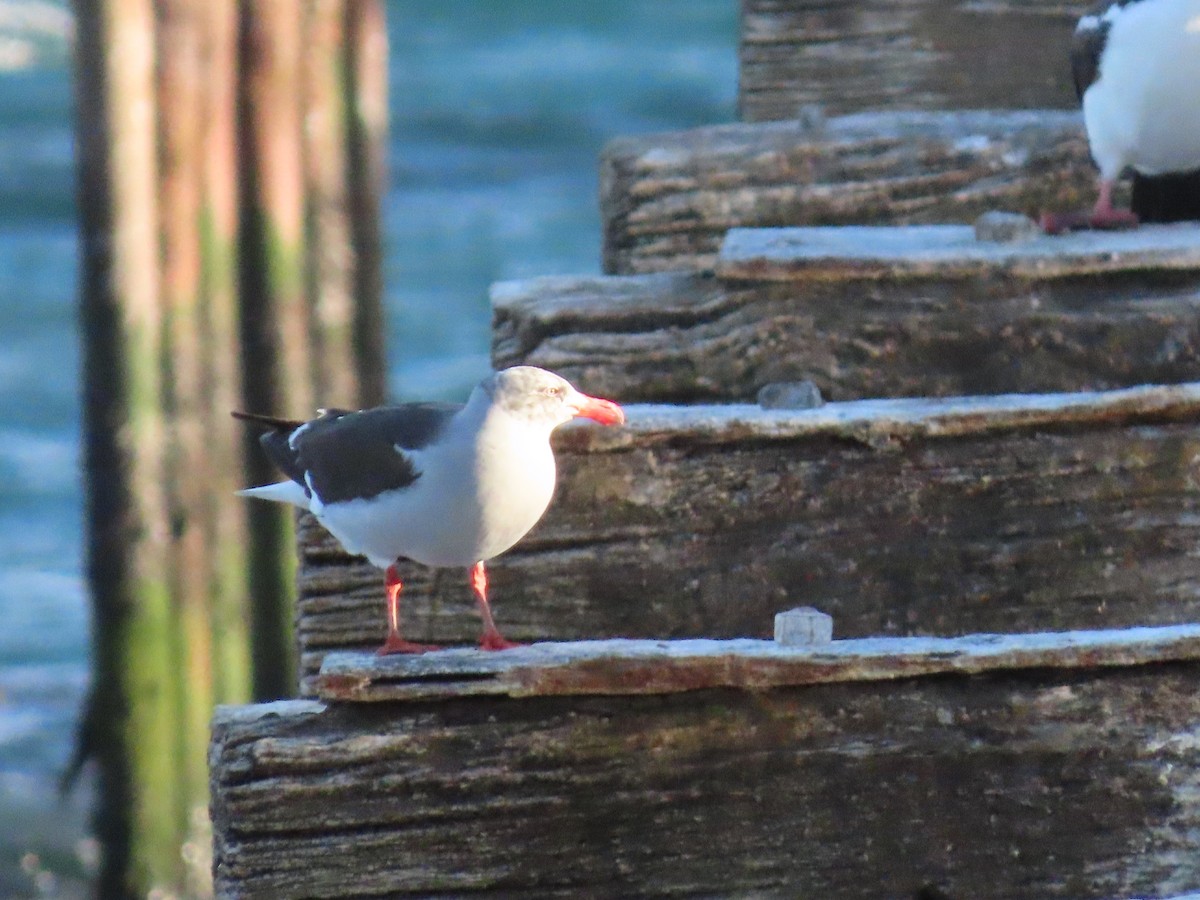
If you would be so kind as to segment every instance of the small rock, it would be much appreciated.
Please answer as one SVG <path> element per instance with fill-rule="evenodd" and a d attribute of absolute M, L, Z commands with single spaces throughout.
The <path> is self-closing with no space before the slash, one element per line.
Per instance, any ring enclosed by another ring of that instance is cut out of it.
<path fill-rule="evenodd" d="M 779 382 L 766 384 L 758 391 L 756 399 L 759 406 L 765 409 L 810 409 L 824 406 L 824 401 L 818 388 L 810 379 L 797 382 Z"/>
<path fill-rule="evenodd" d="M 774 625 L 774 638 L 776 643 L 782 646 L 805 646 L 829 643 L 832 639 L 832 617 L 812 607 L 800 607 L 776 614 Z"/>
<path fill-rule="evenodd" d="M 976 240 L 1003 243 L 1015 243 L 1033 239 L 1044 233 L 1036 221 L 1024 215 L 996 210 L 992 210 L 983 214 L 976 219 L 974 226 Z"/>
<path fill-rule="evenodd" d="M 825 127 L 826 117 L 824 109 L 821 105 L 813 103 L 802 105 L 796 114 L 796 118 L 803 130 L 810 132 L 822 131 Z"/>

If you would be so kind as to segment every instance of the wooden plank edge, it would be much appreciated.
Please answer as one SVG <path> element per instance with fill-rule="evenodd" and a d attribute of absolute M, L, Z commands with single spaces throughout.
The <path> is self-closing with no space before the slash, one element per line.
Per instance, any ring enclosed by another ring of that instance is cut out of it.
<path fill-rule="evenodd" d="M 569 424 L 555 432 L 555 449 L 578 452 L 618 451 L 661 441 L 686 439 L 711 442 L 821 438 L 849 439 L 876 446 L 917 438 L 955 437 L 1021 429 L 1091 426 L 1102 427 L 1133 423 L 1200 420 L 1200 381 L 1173 385 L 1147 385 L 1103 391 L 860 400 L 832 403 L 808 410 L 769 410 L 750 404 L 675 405 L 661 404 L 631 404 L 625 407 L 627 422 L 622 428 L 602 428 L 582 423 Z"/>
<path fill-rule="evenodd" d="M 1150 225 L 1127 231 L 1084 231 L 1055 236 L 1043 235 L 1009 243 L 977 239 L 971 225 L 845 226 L 733 228 L 724 236 L 716 266 L 717 277 L 728 280 L 775 281 L 824 278 L 960 277 L 1002 270 L 1009 277 L 1047 278 L 1149 269 L 1200 270 L 1200 224 L 1184 223 L 1171 225 Z"/>
<path fill-rule="evenodd" d="M 614 640 L 542 643 L 500 652 L 456 648 L 414 656 L 379 657 L 365 653 L 335 652 L 327 655 L 315 682 L 320 700 L 360 702 L 446 699 L 465 696 L 531 696 L 663 694 L 714 688 L 753 690 L 841 682 L 866 682 L 941 675 L 975 675 L 989 672 L 1049 668 L 1059 670 L 1133 666 L 1200 659 L 1200 624 L 1175 626 L 1022 634 L 976 634 L 953 638 L 885 637 L 836 641 L 816 648 L 783 647 L 765 640 Z"/>

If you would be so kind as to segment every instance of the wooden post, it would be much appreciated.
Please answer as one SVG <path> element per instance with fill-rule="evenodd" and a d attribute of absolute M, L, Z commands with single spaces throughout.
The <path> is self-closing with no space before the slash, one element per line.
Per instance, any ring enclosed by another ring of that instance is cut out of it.
<path fill-rule="evenodd" d="M 179 843 L 182 808 L 176 767 L 177 737 L 182 725 L 174 691 L 179 671 L 172 634 L 170 530 L 164 493 L 166 439 L 161 402 L 164 322 L 159 300 L 157 165 L 153 4 L 147 0 L 77 0 L 77 50 L 79 190 L 83 252 L 81 306 L 84 337 L 84 438 L 88 493 L 88 572 L 94 607 L 94 679 L 79 752 L 96 757 L 100 770 L 97 830 L 105 851 L 97 888 L 102 896 L 121 897 L 143 894 L 151 886 L 180 882 Z"/>
<path fill-rule="evenodd" d="M 382 8 L 377 0 L 318 0 L 305 6 L 303 74 L 304 94 L 303 134 L 304 138 L 308 303 L 310 311 L 315 394 L 328 406 L 364 407 L 384 402 L 386 372 L 383 347 L 380 208 L 384 185 L 384 144 L 386 128 L 387 44 Z"/>
<path fill-rule="evenodd" d="M 380 322 L 378 291 L 364 299 L 358 282 L 378 284 L 378 276 L 356 271 L 379 264 L 377 243 L 359 256 L 354 232 L 344 241 L 357 267 L 348 290 L 332 307 L 348 326 L 319 332 L 311 317 L 325 297 L 305 290 L 306 256 L 328 235 L 307 233 L 299 83 L 303 23 L 292 4 L 227 0 L 79 0 L 77 68 L 83 261 L 82 312 L 85 354 L 85 452 L 88 481 L 89 572 L 95 604 L 95 672 L 78 757 L 95 756 L 101 769 L 97 829 L 106 848 L 99 891 L 104 897 L 144 896 L 149 892 L 202 895 L 211 890 L 206 813 L 208 719 L 214 703 L 293 693 L 290 522 L 233 494 L 256 476 L 243 471 L 246 443 L 262 481 L 272 477 L 257 446 L 229 416 L 230 409 L 247 408 L 306 414 L 322 382 L 313 361 L 327 353 L 358 382 L 367 378 L 355 344 L 358 319 Z M 308 111 L 342 122 L 355 83 L 343 77 L 332 94 L 313 98 Z M 311 48 L 313 68 L 354 57 L 348 35 Z M 322 182 L 346 215 L 350 161 L 344 157 Z M 256 646 L 252 662 L 246 557 L 256 559 Z M 268 527 L 248 541 L 247 511 L 260 512 Z M 352 402 L 364 392 L 356 383 L 340 401 Z M 238 344 L 244 334 L 248 343 L 243 373 Z"/>
<path fill-rule="evenodd" d="M 288 0 L 248 0 L 243 4 L 241 110 L 242 169 L 240 287 L 242 298 L 244 404 L 252 410 L 305 418 L 319 405 L 356 407 L 382 402 L 385 382 L 383 347 L 380 206 L 384 178 L 386 103 L 386 33 L 381 4 L 374 1 L 320 0 L 299 10 Z M 287 511 L 261 502 L 250 506 L 251 586 L 255 601 L 255 695 L 261 699 L 287 696 L 295 690 L 294 643 L 294 543 L 292 521 Z M 248 433 L 249 479 L 261 484 L 278 476 L 257 447 L 257 434 Z"/>
<path fill-rule="evenodd" d="M 170 526 L 169 568 L 170 630 L 164 641 L 171 660 L 170 700 L 176 707 L 175 751 L 168 759 L 175 770 L 179 823 L 166 837 L 182 847 L 193 806 L 204 811 L 204 795 L 206 711 L 213 707 L 213 647 L 209 608 L 214 550 L 206 517 L 212 475 L 207 436 L 205 357 L 209 350 L 203 342 L 201 323 L 203 318 L 201 212 L 203 181 L 206 45 L 203 23 L 205 0 L 165 0 L 156 4 L 156 53 L 158 128 L 158 171 L 160 302 L 163 317 L 161 366 L 163 377 L 161 398 L 166 442 L 164 477 L 166 512 Z"/>
<path fill-rule="evenodd" d="M 302 42 L 304 18 L 288 0 L 247 0 L 242 5 L 241 36 L 240 133 L 242 184 L 239 271 L 242 317 L 243 396 L 249 410 L 303 418 L 314 406 L 309 314 L 305 291 L 305 188 L 302 133 Z M 272 504 L 250 503 L 250 587 L 253 598 L 254 697 L 265 699 L 289 696 L 294 684 L 292 621 L 294 571 L 292 518 L 287 511 Z M 257 445 L 257 433 L 246 431 L 247 473 L 252 484 L 266 483 L 277 476 Z"/>
<path fill-rule="evenodd" d="M 349 186 L 351 239 L 354 252 L 354 320 L 352 336 L 357 376 L 358 405 L 365 407 L 383 403 L 387 392 L 387 363 L 384 344 L 382 203 L 386 192 L 388 95 L 388 48 L 386 19 L 382 0 L 350 0 L 346 4 L 346 98 L 347 167 L 344 174 Z"/>
<path fill-rule="evenodd" d="M 238 236 L 237 58 L 238 11 L 236 2 L 201 2 L 201 19 L 208 42 L 207 67 L 202 76 L 206 89 L 200 101 L 205 104 L 200 209 L 201 268 L 200 273 L 201 339 L 206 349 L 202 374 L 202 412 L 209 460 L 207 491 L 202 503 L 213 553 L 209 575 L 213 652 L 213 692 L 219 703 L 228 697 L 251 697 L 252 681 L 250 650 L 250 603 L 247 578 L 247 528 L 245 504 L 232 493 L 244 485 L 242 454 L 243 433 L 228 412 L 242 405 L 239 351 Z"/>
<path fill-rule="evenodd" d="M 354 288 L 356 261 L 351 237 L 352 223 L 348 166 L 347 101 L 346 17 L 353 0 L 316 0 L 303 5 L 301 15 L 305 51 L 302 56 L 304 188 L 306 233 L 305 239 L 312 251 L 305 255 L 307 292 L 311 318 L 311 350 L 316 392 L 324 405 L 345 407 L 356 404 L 358 387 L 352 331 L 354 326 Z"/>

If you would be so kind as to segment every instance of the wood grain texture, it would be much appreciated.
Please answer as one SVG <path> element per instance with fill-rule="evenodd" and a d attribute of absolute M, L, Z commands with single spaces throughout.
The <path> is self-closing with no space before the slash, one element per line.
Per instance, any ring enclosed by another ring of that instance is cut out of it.
<path fill-rule="evenodd" d="M 1076 102 L 1067 54 L 1076 21 L 1092 5 L 1084 0 L 1001 0 L 985 3 L 949 0 L 742 0 L 739 82 L 739 117 L 746 121 L 787 120 L 814 103 L 836 112 L 887 108 L 914 109 L 999 108 L 1075 108 Z"/>
<path fill-rule="evenodd" d="M 216 891 L 222 897 L 253 898 L 458 895 L 629 896 L 913 897 L 921 887 L 937 886 L 954 898 L 1101 898 L 1166 895 L 1200 887 L 1193 836 L 1200 823 L 1196 778 L 1197 662 L 1191 661 L 1099 670 L 1050 668 L 758 690 L 729 688 L 635 697 L 448 698 L 434 702 L 347 704 L 289 703 L 218 711 L 211 759 Z"/>
<path fill-rule="evenodd" d="M 711 275 L 679 273 L 602 277 L 551 277 L 493 285 L 493 363 L 498 367 L 526 363 L 551 368 L 591 392 L 629 402 L 751 401 L 765 383 L 810 379 L 828 399 L 1107 389 L 1143 383 L 1183 382 L 1200 377 L 1200 335 L 1196 314 L 1200 296 L 1200 227 L 1151 226 L 1134 233 L 1041 237 L 1012 245 L 975 241 L 968 226 L 859 227 L 733 230 Z"/>
<path fill-rule="evenodd" d="M 1004 209 L 1037 217 L 1041 211 L 1086 206 L 1093 201 L 1095 176 L 1079 113 L 1063 111 L 882 112 L 759 124 L 726 125 L 615 139 L 603 149 L 600 165 L 600 199 L 603 228 L 603 270 L 610 275 L 711 268 L 724 232 L 734 227 L 969 222 L 990 209 Z"/>
<path fill-rule="evenodd" d="M 557 434 L 560 486 L 548 515 L 522 543 L 490 564 L 496 618 L 510 639 L 526 641 L 616 637 L 766 637 L 775 611 L 808 604 L 834 616 L 836 637 L 1016 632 L 1181 623 L 1200 617 L 1200 566 L 1195 557 L 1198 492 L 1194 461 L 1200 453 L 1200 387 L 1189 385 L 1098 394 L 833 404 L 807 412 L 762 411 L 752 407 L 630 407 L 625 429 L 569 428 Z M 375 568 L 350 558 L 308 517 L 301 527 L 299 632 L 303 690 L 309 693 L 322 658 L 329 650 L 373 650 L 384 632 L 382 576 Z M 406 566 L 405 632 L 412 640 L 470 644 L 478 631 L 464 572 Z"/>

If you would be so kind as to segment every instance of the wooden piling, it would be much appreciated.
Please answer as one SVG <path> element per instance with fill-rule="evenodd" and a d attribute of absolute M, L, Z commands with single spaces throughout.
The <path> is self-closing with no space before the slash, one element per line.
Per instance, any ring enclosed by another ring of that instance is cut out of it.
<path fill-rule="evenodd" d="M 170 526 L 168 591 L 171 599 L 171 617 L 165 643 L 171 659 L 170 701 L 176 708 L 175 750 L 169 758 L 176 770 L 171 793 L 178 795 L 177 824 L 169 838 L 182 847 L 193 807 L 203 810 L 206 757 L 200 752 L 207 729 L 206 711 L 214 706 L 213 679 L 214 649 L 209 607 L 215 550 L 206 521 L 207 499 L 213 474 L 208 449 L 204 355 L 211 351 L 202 341 L 204 313 L 202 215 L 205 95 L 206 45 L 204 0 L 165 0 L 156 5 L 156 108 L 164 110 L 164 100 L 174 106 L 175 112 L 158 116 L 158 181 L 156 196 L 160 212 L 160 303 L 163 315 L 161 364 L 163 380 L 160 400 L 166 439 L 164 474 L 166 513 Z"/>
<path fill-rule="evenodd" d="M 154 885 L 181 881 L 179 850 L 181 808 L 175 764 L 181 720 L 173 689 L 178 671 L 171 641 L 170 530 L 164 493 L 166 438 L 161 412 L 163 332 L 158 259 L 159 211 L 155 196 L 157 163 L 153 4 L 146 0 L 78 0 L 76 58 L 80 216 L 82 236 L 81 315 L 84 338 L 84 452 L 87 477 L 88 569 L 94 608 L 94 674 L 81 749 L 99 762 L 99 810 L 94 824 L 105 849 L 97 891 L 107 897 L 133 896 Z"/>
<path fill-rule="evenodd" d="M 357 406 L 367 407 L 383 403 L 387 393 L 383 311 L 383 251 L 382 208 L 387 186 L 388 50 L 386 17 L 382 0 L 348 0 L 345 5 L 345 116 L 347 164 L 343 174 L 348 183 L 349 218 L 354 260 L 354 306 L 351 338 L 355 352 L 353 361 L 357 375 Z"/>
<path fill-rule="evenodd" d="M 380 322 L 378 276 L 360 270 L 379 266 L 377 241 L 358 253 L 359 232 L 378 235 L 378 223 L 349 227 L 348 216 L 379 210 L 352 197 L 349 154 L 320 176 L 342 217 L 343 246 L 355 267 L 336 303 L 305 282 L 306 261 L 330 233 L 311 234 L 301 112 L 301 50 L 304 22 L 291 4 L 226 0 L 79 0 L 77 61 L 85 378 L 85 455 L 88 480 L 89 573 L 95 605 L 95 673 L 78 756 L 97 758 L 101 774 L 96 826 L 105 848 L 99 891 L 104 897 L 144 896 L 152 890 L 200 896 L 211 890 L 206 811 L 208 718 L 214 703 L 293 693 L 290 521 L 233 495 L 256 476 L 245 472 L 246 457 L 259 465 L 259 481 L 272 478 L 255 440 L 228 416 L 237 407 L 306 415 L 325 383 L 312 360 L 326 353 L 351 375 L 342 403 L 355 403 L 364 393 L 361 383 L 382 384 L 377 347 L 360 360 L 356 328 L 361 320 Z M 311 67 L 339 74 L 329 93 L 309 96 L 308 111 L 350 133 L 346 103 L 357 103 L 357 81 L 345 76 L 347 61 L 358 57 L 348 32 L 309 48 Z M 258 595 L 252 613 L 245 571 L 247 558 L 256 560 Z M 313 311 L 335 309 L 338 328 L 317 329 Z M 260 511 L 268 526 L 250 541 L 247 511 Z M 379 123 L 366 139 L 373 159 L 382 159 Z M 374 190 L 381 181 L 356 178 L 354 191 Z M 336 16 L 350 21 L 354 16 L 343 3 Z M 252 652 L 250 618 L 257 618 Z"/>
<path fill-rule="evenodd" d="M 239 276 L 242 309 L 243 391 L 247 409 L 307 418 L 317 405 L 358 407 L 382 402 L 384 390 L 380 211 L 386 129 L 386 34 L 382 8 L 377 2 L 327 0 L 305 5 L 300 15 L 292 2 L 249 0 L 241 6 L 241 246 Z M 250 504 L 251 589 L 255 598 L 255 696 L 265 699 L 287 696 L 295 689 L 292 628 L 294 609 L 294 534 L 290 512 L 270 504 Z M 258 484 L 273 480 L 277 474 L 257 446 L 257 434 L 246 433 L 249 481 Z"/>
<path fill-rule="evenodd" d="M 239 350 L 238 235 L 237 58 L 238 9 L 234 2 L 205 2 L 201 19 L 208 43 L 204 81 L 200 219 L 201 264 L 200 277 L 200 342 L 205 348 L 201 377 L 203 429 L 209 463 L 206 473 L 207 490 L 201 502 L 211 548 L 209 581 L 213 651 L 213 684 L 216 698 L 252 696 L 249 594 L 247 580 L 247 526 L 245 506 L 232 493 L 243 486 L 242 430 L 228 413 L 242 404 Z"/>
<path fill-rule="evenodd" d="M 302 139 L 301 48 L 304 19 L 287 0 L 249 0 L 241 5 L 239 128 L 242 176 L 240 222 L 239 289 L 241 299 L 243 394 L 248 410 L 305 418 L 314 405 L 309 313 L 305 293 L 305 189 Z M 293 532 L 290 512 L 272 504 L 258 503 L 248 506 L 250 542 L 250 590 L 255 599 L 252 622 L 255 696 L 261 700 L 288 696 L 294 683 L 290 634 L 294 573 L 292 558 Z M 250 483 L 268 483 L 276 474 L 257 446 L 257 435 L 247 430 L 244 444 Z"/>

